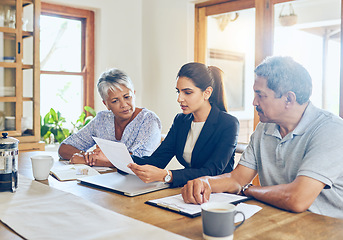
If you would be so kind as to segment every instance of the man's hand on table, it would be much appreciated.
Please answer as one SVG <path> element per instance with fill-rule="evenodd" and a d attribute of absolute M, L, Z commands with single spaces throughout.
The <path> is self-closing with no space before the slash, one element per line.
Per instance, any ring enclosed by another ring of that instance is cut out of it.
<path fill-rule="evenodd" d="M 210 195 L 212 191 L 209 181 L 209 177 L 202 177 L 192 180 L 188 181 L 186 185 L 182 187 L 181 192 L 183 199 L 186 203 L 201 204 L 209 201 Z"/>

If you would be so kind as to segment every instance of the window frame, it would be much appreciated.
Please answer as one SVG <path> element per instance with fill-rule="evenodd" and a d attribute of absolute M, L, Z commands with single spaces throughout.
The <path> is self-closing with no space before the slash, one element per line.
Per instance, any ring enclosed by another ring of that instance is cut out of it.
<path fill-rule="evenodd" d="M 81 39 L 82 43 L 81 56 L 81 72 L 48 71 L 40 71 L 40 74 L 67 75 L 77 75 L 83 77 L 83 106 L 89 106 L 94 108 L 94 32 L 94 12 L 89 10 L 81 9 L 59 5 L 41 2 L 41 15 L 60 17 L 71 19 L 80 20 L 82 25 L 82 35 Z"/>

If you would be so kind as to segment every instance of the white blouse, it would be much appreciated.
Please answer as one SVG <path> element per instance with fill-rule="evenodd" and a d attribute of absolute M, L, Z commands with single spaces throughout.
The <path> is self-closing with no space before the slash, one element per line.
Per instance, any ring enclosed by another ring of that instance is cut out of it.
<path fill-rule="evenodd" d="M 193 149 L 198 138 L 203 127 L 205 122 L 194 122 L 192 121 L 190 130 L 189 131 L 185 145 L 184 150 L 183 157 L 185 160 L 189 165 L 191 168 L 191 158 Z"/>

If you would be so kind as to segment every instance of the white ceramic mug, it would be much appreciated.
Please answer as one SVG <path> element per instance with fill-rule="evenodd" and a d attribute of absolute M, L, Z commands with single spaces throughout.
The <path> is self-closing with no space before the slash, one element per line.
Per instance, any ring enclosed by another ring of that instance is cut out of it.
<path fill-rule="evenodd" d="M 51 169 L 54 163 L 54 160 L 52 156 L 48 155 L 37 155 L 31 157 L 32 167 L 33 175 L 36 180 L 46 180 L 48 177 Z"/>
<path fill-rule="evenodd" d="M 203 235 L 204 239 L 211 240 L 213 239 L 232 240 L 235 229 L 242 225 L 245 220 L 244 212 L 236 211 L 236 206 L 232 204 L 225 202 L 209 202 L 201 205 L 202 213 Z M 235 226 L 234 219 L 236 214 L 242 214 L 243 218 L 242 222 Z"/>

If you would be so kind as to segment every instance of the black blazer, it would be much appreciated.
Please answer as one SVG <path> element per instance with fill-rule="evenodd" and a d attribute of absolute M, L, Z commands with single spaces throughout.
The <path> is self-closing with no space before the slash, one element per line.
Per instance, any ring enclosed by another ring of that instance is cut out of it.
<path fill-rule="evenodd" d="M 237 139 L 239 128 L 239 122 L 235 117 L 223 111 L 220 111 L 216 106 L 212 105 L 210 113 L 194 146 L 191 159 L 191 168 L 183 158 L 183 154 L 186 141 L 193 119 L 193 114 L 185 114 L 181 113 L 176 116 L 172 125 L 165 139 L 150 157 L 142 157 L 132 156 L 134 162 L 140 165 L 149 164 L 164 169 L 175 155 L 177 159 L 185 168 L 177 170 L 172 170 L 173 181 L 170 187 L 177 187 L 185 185 L 188 181 L 203 176 L 213 176 L 233 171 L 235 150 L 237 143 Z"/>

